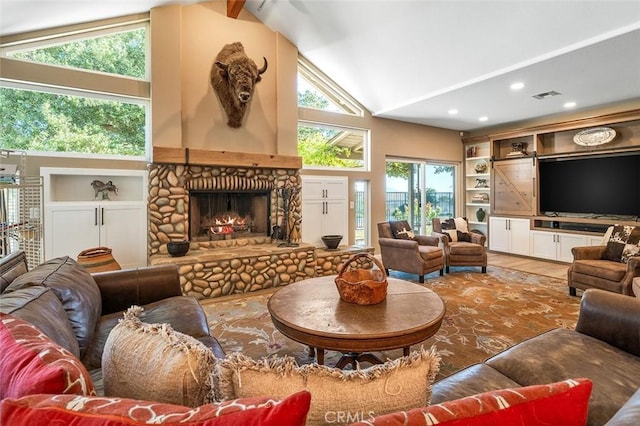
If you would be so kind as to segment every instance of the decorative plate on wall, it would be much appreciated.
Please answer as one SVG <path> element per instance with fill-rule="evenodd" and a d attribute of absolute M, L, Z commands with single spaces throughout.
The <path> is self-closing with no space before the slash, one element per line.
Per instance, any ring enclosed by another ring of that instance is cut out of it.
<path fill-rule="evenodd" d="M 609 127 L 594 127 L 596 128 L 586 129 L 581 131 L 576 134 L 573 139 L 576 144 L 583 146 L 596 146 L 605 144 L 612 141 L 616 135 L 616 131 Z"/>

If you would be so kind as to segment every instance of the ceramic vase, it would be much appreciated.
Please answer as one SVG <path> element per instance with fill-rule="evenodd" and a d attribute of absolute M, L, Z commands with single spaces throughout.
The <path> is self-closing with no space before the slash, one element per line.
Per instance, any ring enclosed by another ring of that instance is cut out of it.
<path fill-rule="evenodd" d="M 479 222 L 484 222 L 484 220 L 486 216 L 486 211 L 481 208 L 479 208 L 476 212 L 476 218 L 477 218 Z"/>

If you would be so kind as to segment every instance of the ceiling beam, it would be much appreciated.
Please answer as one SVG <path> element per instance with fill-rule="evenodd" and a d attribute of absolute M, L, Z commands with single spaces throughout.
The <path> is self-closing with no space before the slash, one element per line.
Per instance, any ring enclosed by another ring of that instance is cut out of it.
<path fill-rule="evenodd" d="M 245 4 L 246 0 L 227 0 L 227 16 L 234 19 L 238 19 L 237 18 Z"/>

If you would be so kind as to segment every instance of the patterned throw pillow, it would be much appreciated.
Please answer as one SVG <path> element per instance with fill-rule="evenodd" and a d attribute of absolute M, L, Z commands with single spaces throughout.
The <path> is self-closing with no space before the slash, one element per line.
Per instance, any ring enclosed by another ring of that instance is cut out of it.
<path fill-rule="evenodd" d="M 455 242 L 459 241 L 464 242 L 471 242 L 471 236 L 468 229 L 467 222 L 464 218 L 459 217 L 453 218 L 442 221 L 441 226 L 443 233 L 447 234 L 449 238 L 450 242 Z"/>
<path fill-rule="evenodd" d="M 220 403 L 208 404 L 193 408 L 156 402 L 114 397 L 85 397 L 69 395 L 33 395 L 17 399 L 6 399 L 0 402 L 0 424 L 18 426 L 46 425 L 44 424 L 94 426 L 115 425 L 125 426 L 157 424 L 165 424 L 191 426 L 237 425 L 250 426 L 279 426 L 284 425 L 303 426 L 309 408 L 311 396 L 308 392 L 302 391 L 281 400 L 275 400 L 266 396 L 233 400 Z"/>
<path fill-rule="evenodd" d="M 239 353 L 231 354 L 220 362 L 220 388 L 222 396 L 226 399 L 242 398 L 268 394 L 276 398 L 302 390 L 308 391 L 313 395 L 306 425 L 344 424 L 346 418 L 356 421 L 353 416 L 358 415 L 358 419 L 407 409 L 428 404 L 431 396 L 431 385 L 439 368 L 439 357 L 434 349 L 428 350 L 421 348 L 408 356 L 364 369 L 346 370 L 315 364 L 298 366 L 292 357 L 268 358 L 254 360 Z"/>
<path fill-rule="evenodd" d="M 585 426 L 587 419 L 588 404 L 593 384 L 589 379 L 582 378 L 567 380 L 546 385 L 538 385 L 492 391 L 431 406 L 376 417 L 354 424 L 360 426 L 368 425 L 401 426 L 406 425 L 419 426 L 423 425 L 456 426 L 479 426 L 502 425 L 537 426 L 544 425 Z"/>
<path fill-rule="evenodd" d="M 606 259 L 618 262 L 628 263 L 630 257 L 636 256 L 640 256 L 640 227 L 636 226 L 631 226 L 615 225 L 612 231 L 606 246 L 605 255 L 605 259 Z"/>
<path fill-rule="evenodd" d="M 402 220 L 400 221 L 393 221 L 389 222 L 393 236 L 397 239 L 402 239 L 413 240 L 415 236 L 407 220 Z"/>
<path fill-rule="evenodd" d="M 144 324 L 138 317 L 144 308 L 135 306 L 126 311 L 123 318 L 111 331 L 105 343 L 102 360 L 102 369 L 105 395 L 155 401 L 172 404 L 194 407 L 215 400 L 215 376 L 216 360 L 211 350 L 194 338 L 176 331 L 168 324 Z"/>
<path fill-rule="evenodd" d="M 95 388 L 86 369 L 78 359 L 70 352 L 51 340 L 39 330 L 27 322 L 0 312 L 0 399 L 9 398 L 16 398 L 26 395 L 41 393 L 60 394 L 96 395 Z"/>

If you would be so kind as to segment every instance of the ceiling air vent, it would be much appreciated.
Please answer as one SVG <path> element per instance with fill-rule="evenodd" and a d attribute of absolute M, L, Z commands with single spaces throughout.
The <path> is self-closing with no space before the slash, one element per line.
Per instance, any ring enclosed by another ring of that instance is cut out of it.
<path fill-rule="evenodd" d="M 531 97 L 538 99 L 544 99 L 555 96 L 561 95 L 562 94 L 558 92 L 551 90 L 553 91 L 550 91 L 534 95 Z"/>

